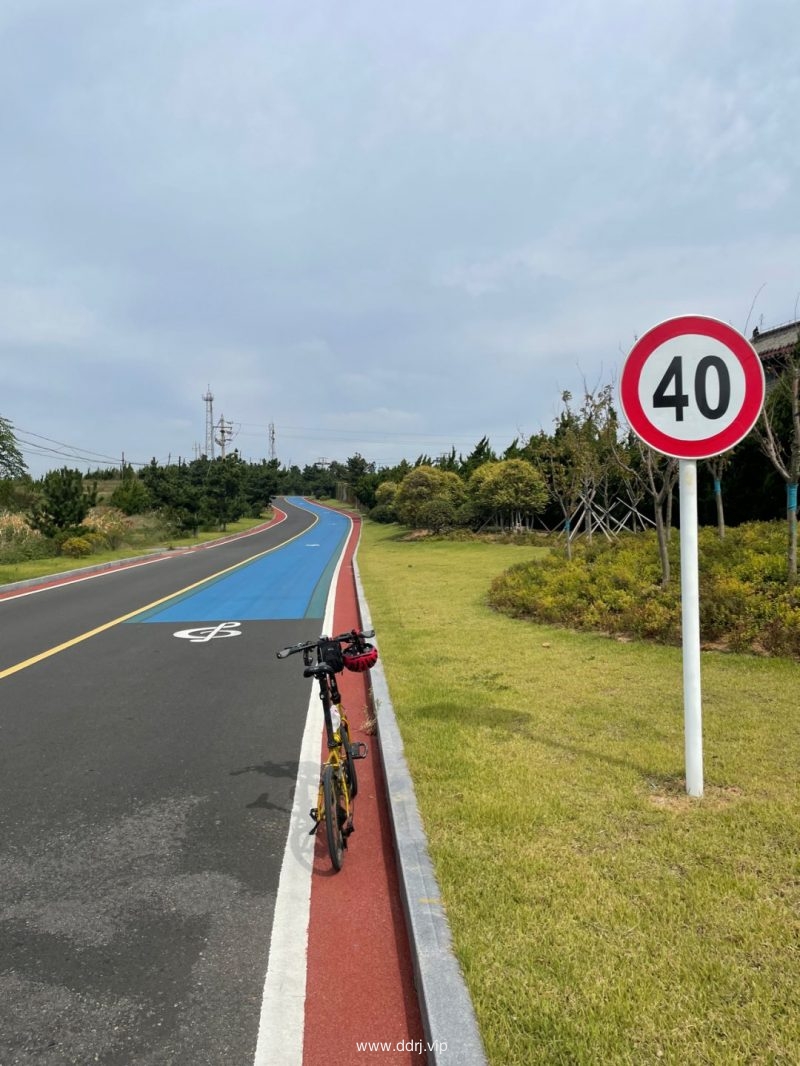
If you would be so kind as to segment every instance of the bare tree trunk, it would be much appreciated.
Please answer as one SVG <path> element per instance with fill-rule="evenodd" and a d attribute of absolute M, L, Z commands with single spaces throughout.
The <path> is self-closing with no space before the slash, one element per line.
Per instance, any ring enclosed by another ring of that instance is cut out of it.
<path fill-rule="evenodd" d="M 797 497 L 798 475 L 800 471 L 800 367 L 797 358 L 792 365 L 791 380 L 791 402 L 793 433 L 793 446 L 789 468 L 790 476 L 787 487 L 788 551 L 788 588 L 793 590 L 797 582 Z"/>
<path fill-rule="evenodd" d="M 666 497 L 665 516 L 666 539 L 671 542 L 673 530 L 673 522 L 672 518 L 674 498 L 673 486 L 670 487 Z"/>
<path fill-rule="evenodd" d="M 668 540 L 667 529 L 661 504 L 657 501 L 655 509 L 656 528 L 658 547 L 662 573 L 662 589 L 666 589 L 669 585 L 671 576 L 669 555 L 668 552 Z"/>
<path fill-rule="evenodd" d="M 668 552 L 668 532 L 671 521 L 671 500 L 679 469 L 677 460 L 661 455 L 639 440 L 633 440 L 633 447 L 640 460 L 640 465 L 635 465 L 620 452 L 616 451 L 617 462 L 630 479 L 630 483 L 633 488 L 643 490 L 642 495 L 648 495 L 652 499 L 662 573 L 662 587 L 666 588 L 670 581 L 670 566 Z M 629 487 L 629 495 L 633 500 L 633 493 Z"/>
<path fill-rule="evenodd" d="M 720 478 L 714 477 L 714 492 L 716 507 L 718 534 L 721 541 L 725 538 L 725 526 L 724 511 Z"/>
<path fill-rule="evenodd" d="M 718 535 L 720 540 L 724 540 L 726 531 L 725 527 L 724 510 L 722 494 L 722 479 L 723 473 L 730 461 L 731 452 L 710 458 L 706 461 L 713 478 L 715 504 L 716 508 Z"/>
<path fill-rule="evenodd" d="M 773 405 L 766 403 L 755 432 L 761 448 L 785 482 L 787 494 L 787 585 L 791 591 L 795 588 L 797 581 L 797 486 L 800 479 L 800 342 L 786 360 L 781 376 L 768 393 L 768 402 L 771 394 L 780 395 L 779 390 L 787 389 L 790 404 L 792 429 L 791 438 L 785 442 L 780 439 L 775 422 Z"/>
<path fill-rule="evenodd" d="M 787 507 L 788 541 L 787 561 L 788 565 L 788 586 L 791 591 L 795 588 L 797 581 L 797 502 L 798 486 L 795 482 L 787 485 Z"/>

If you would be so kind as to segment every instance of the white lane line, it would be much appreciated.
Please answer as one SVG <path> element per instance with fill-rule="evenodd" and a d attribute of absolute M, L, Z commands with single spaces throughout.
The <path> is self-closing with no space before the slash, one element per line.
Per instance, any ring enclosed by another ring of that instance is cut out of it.
<path fill-rule="evenodd" d="M 254 1066 L 303 1066 L 308 935 L 315 837 L 309 835 L 309 810 L 316 806 L 323 722 L 320 700 L 313 686 L 303 735 L 295 794 L 277 892 L 254 1062 Z M 352 518 L 350 528 L 332 578 L 328 596 L 322 632 L 330 634 L 333 630 L 335 596 L 340 570 L 353 528 Z"/>

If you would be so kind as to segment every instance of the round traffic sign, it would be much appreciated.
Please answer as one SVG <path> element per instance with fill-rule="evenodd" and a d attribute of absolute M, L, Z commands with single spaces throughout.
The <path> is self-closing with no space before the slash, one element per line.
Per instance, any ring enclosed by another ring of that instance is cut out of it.
<path fill-rule="evenodd" d="M 764 371 L 758 355 L 746 339 L 726 323 L 705 316 L 687 315 L 667 320 L 651 328 L 633 347 L 624 364 L 620 381 L 620 399 L 624 414 L 635 434 L 654 449 L 669 456 L 685 459 L 707 458 L 729 450 L 750 432 L 761 412 L 765 393 Z"/>

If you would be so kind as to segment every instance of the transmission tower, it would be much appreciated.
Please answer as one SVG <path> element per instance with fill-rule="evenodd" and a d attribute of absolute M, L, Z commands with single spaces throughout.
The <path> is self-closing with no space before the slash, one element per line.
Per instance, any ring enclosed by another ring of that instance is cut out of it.
<path fill-rule="evenodd" d="M 274 423 L 269 423 L 269 460 L 273 462 L 276 458 L 276 436 Z"/>
<path fill-rule="evenodd" d="M 205 454 L 207 458 L 214 459 L 214 442 L 213 403 L 214 398 L 211 392 L 209 384 L 206 394 L 201 397 L 206 405 L 205 435 Z"/>

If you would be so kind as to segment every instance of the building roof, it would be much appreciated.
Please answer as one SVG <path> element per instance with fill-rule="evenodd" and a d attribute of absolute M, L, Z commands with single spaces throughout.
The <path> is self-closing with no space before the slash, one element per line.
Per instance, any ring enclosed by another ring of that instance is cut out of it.
<path fill-rule="evenodd" d="M 775 361 L 789 354 L 796 345 L 800 339 L 800 320 L 762 332 L 755 328 L 750 342 L 764 363 Z"/>

